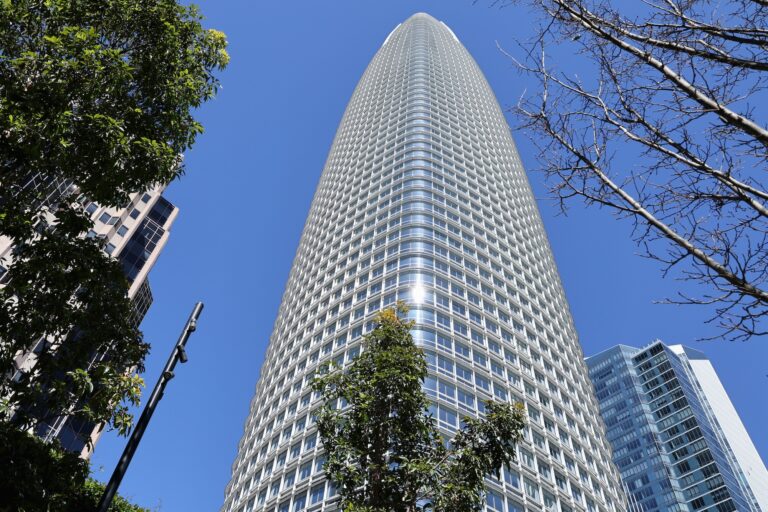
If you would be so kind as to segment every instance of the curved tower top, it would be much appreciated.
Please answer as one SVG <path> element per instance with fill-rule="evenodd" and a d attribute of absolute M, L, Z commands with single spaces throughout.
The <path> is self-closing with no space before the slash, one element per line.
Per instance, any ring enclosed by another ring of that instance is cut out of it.
<path fill-rule="evenodd" d="M 446 25 L 421 12 L 402 23 L 388 36 L 359 81 L 341 121 L 314 198 L 282 300 L 227 489 L 223 510 L 232 512 L 331 510 L 335 492 L 322 471 L 323 456 L 312 418 L 317 403 L 308 385 L 317 366 L 330 361 L 346 363 L 356 356 L 374 313 L 400 299 L 408 302 L 415 322 L 414 339 L 425 350 L 430 373 L 424 387 L 434 403 L 432 410 L 440 428 L 449 435 L 459 427 L 461 417 L 482 415 L 485 399 L 525 402 L 530 422 L 517 462 L 497 479 L 488 479 L 488 508 L 495 511 L 548 510 L 622 511 L 624 507 L 618 475 L 614 468 L 580 346 L 535 201 L 501 109 L 476 63 Z"/>

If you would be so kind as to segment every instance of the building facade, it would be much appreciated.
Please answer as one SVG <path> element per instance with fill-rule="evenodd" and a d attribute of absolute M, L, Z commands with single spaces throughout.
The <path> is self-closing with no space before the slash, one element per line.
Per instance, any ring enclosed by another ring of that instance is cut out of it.
<path fill-rule="evenodd" d="M 133 304 L 134 320 L 137 325 L 141 323 L 153 300 L 148 275 L 168 239 L 171 227 L 179 210 L 162 196 L 163 187 L 157 187 L 146 192 L 132 194 L 126 205 L 118 208 L 104 207 L 78 194 L 77 188 L 66 182 L 51 183 L 45 182 L 36 183 L 33 177 L 28 186 L 33 186 L 46 190 L 46 197 L 41 206 L 52 208 L 66 198 L 79 201 L 94 223 L 94 227 L 86 236 L 103 238 L 105 252 L 120 261 L 130 284 L 128 295 Z M 93 446 L 102 431 L 98 426 L 90 422 L 77 421 L 63 415 L 50 422 L 37 424 L 36 433 L 46 439 L 57 438 L 65 449 L 79 453 L 86 458 L 92 453 Z M 0 236 L 0 287 L 5 278 L 13 274 L 6 271 L 13 265 L 13 241 Z M 26 370 L 34 365 L 35 353 L 34 349 L 17 357 L 15 362 L 18 368 Z"/>
<path fill-rule="evenodd" d="M 323 473 L 324 456 L 313 423 L 313 410 L 319 405 L 309 386 L 316 367 L 327 362 L 347 363 L 359 353 L 362 336 L 370 329 L 373 313 L 402 299 L 410 305 L 414 339 L 426 352 L 430 374 L 425 384 L 439 428 L 450 437 L 459 428 L 462 417 L 482 415 L 485 400 L 524 401 L 530 422 L 518 461 L 497 479 L 487 479 L 487 509 L 500 512 L 531 510 L 605 512 L 625 509 L 622 492 L 567 304 L 537 207 L 502 111 L 476 63 L 447 26 L 425 14 L 416 14 L 397 27 L 387 38 L 361 78 L 346 109 L 315 194 L 274 327 L 221 509 L 228 512 L 334 510 L 335 490 Z"/>
<path fill-rule="evenodd" d="M 614 462 L 620 471 L 634 510 L 641 512 L 666 511 L 768 512 L 768 472 L 708 359 L 699 351 L 679 345 L 667 346 L 659 341 L 643 349 L 620 345 L 586 359 L 613 451 Z"/>

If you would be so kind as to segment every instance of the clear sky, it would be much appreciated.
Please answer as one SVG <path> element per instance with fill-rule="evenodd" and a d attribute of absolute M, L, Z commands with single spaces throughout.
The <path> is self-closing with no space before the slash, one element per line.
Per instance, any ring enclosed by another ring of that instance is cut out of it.
<path fill-rule="evenodd" d="M 503 107 L 512 107 L 528 85 L 496 45 L 515 51 L 514 40 L 529 35 L 535 21 L 524 9 L 491 9 L 489 0 L 327 0 L 255 1 L 200 1 L 207 25 L 227 33 L 232 61 L 221 77 L 223 87 L 218 98 L 206 105 L 198 116 L 207 129 L 186 157 L 187 176 L 170 186 L 166 196 L 181 209 L 166 247 L 150 277 L 155 302 L 141 327 L 152 347 L 144 377 L 152 387 L 196 299 L 206 303 L 198 328 L 188 344 L 189 363 L 177 367 L 176 378 L 171 381 L 120 489 L 140 505 L 170 511 L 217 511 L 221 503 L 279 303 L 314 190 L 344 108 L 362 72 L 389 32 L 414 12 L 426 11 L 449 25 L 480 65 Z M 706 310 L 653 303 L 673 294 L 678 283 L 663 280 L 657 265 L 638 256 L 627 223 L 613 219 L 606 211 L 586 210 L 576 202 L 567 216 L 562 216 L 548 196 L 540 173 L 530 174 L 586 356 L 620 343 L 642 346 L 655 339 L 692 345 L 709 355 L 764 460 L 768 457 L 768 410 L 765 399 L 768 388 L 768 344 L 762 338 L 744 343 L 694 341 L 711 332 Z M 107 481 L 126 441 L 109 432 L 99 441 L 92 461 L 95 477 Z M 536 169 L 535 154 L 524 133 L 514 132 L 526 168 Z M 560 49 L 554 57 L 568 60 L 568 53 Z"/>

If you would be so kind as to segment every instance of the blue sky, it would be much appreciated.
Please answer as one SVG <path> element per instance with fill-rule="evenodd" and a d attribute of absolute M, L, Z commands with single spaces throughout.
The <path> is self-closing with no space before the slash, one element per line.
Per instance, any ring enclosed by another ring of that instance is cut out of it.
<path fill-rule="evenodd" d="M 497 48 L 497 44 L 515 51 L 514 40 L 530 34 L 535 20 L 522 8 L 489 8 L 490 1 L 452 0 L 417 1 L 311 0 L 264 2 L 231 0 L 199 2 L 208 26 L 227 32 L 232 62 L 221 78 L 223 87 L 218 97 L 203 108 L 199 116 L 207 131 L 186 157 L 188 175 L 168 188 L 167 195 L 181 210 L 168 243 L 150 278 L 155 301 L 142 327 L 152 348 L 144 378 L 152 386 L 196 299 L 207 303 L 198 328 L 188 344 L 189 362 L 177 368 L 120 489 L 140 505 L 171 511 L 214 511 L 220 506 L 272 326 L 314 190 L 344 108 L 362 72 L 388 33 L 414 12 L 425 11 L 447 23 L 479 63 L 503 107 L 512 107 L 529 84 L 515 71 L 511 62 Z M 659 338 L 669 343 L 687 343 L 705 352 L 711 359 L 764 460 L 768 457 L 768 416 L 763 397 L 768 389 L 768 344 L 759 339 L 744 343 L 694 341 L 711 332 L 706 309 L 655 304 L 656 300 L 671 296 L 679 283 L 662 279 L 657 265 L 636 255 L 637 249 L 630 237 L 631 226 L 603 212 L 574 204 L 568 216 L 559 215 L 556 204 L 549 200 L 540 173 L 530 175 L 585 352 L 588 356 L 618 343 L 641 346 Z M 96 477 L 107 481 L 126 440 L 107 432 L 97 446 L 92 465 Z M 536 168 L 535 152 L 523 133 L 514 132 L 526 168 Z M 569 59 L 567 51 L 557 50 L 554 58 Z"/>

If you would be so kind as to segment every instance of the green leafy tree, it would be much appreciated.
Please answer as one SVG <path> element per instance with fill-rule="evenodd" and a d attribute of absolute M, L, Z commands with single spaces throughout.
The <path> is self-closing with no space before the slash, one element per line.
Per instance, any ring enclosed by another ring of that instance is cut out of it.
<path fill-rule="evenodd" d="M 2 395 L 7 397 L 4 412 L 13 415 L 13 423 L 24 429 L 38 421 L 49 421 L 62 414 L 86 417 L 95 423 L 108 423 L 124 434 L 130 428 L 130 416 L 125 401 L 137 404 L 142 381 L 138 376 L 125 373 L 128 368 L 143 370 L 143 360 L 148 348 L 131 319 L 131 307 L 126 296 L 126 281 L 120 265 L 106 258 L 100 246 L 79 235 L 87 223 L 85 218 L 69 209 L 59 213 L 61 221 L 55 230 L 45 230 L 33 243 L 17 246 L 18 264 L 13 266 L 13 279 L 0 291 L 3 307 L 0 311 L 0 359 L 3 371 L 15 376 L 3 380 Z M 30 371 L 17 371 L 14 367 L 14 354 L 35 345 L 36 361 Z M 94 360 L 95 354 L 107 354 L 107 358 Z"/>
<path fill-rule="evenodd" d="M 428 372 L 424 354 L 414 343 L 410 331 L 414 323 L 403 318 L 408 309 L 402 302 L 397 307 L 384 310 L 375 317 L 375 327 L 364 339 L 362 353 L 348 367 L 328 372 L 315 378 L 313 388 L 321 393 L 324 404 L 318 412 L 317 425 L 326 456 L 325 470 L 339 489 L 342 510 L 349 512 L 412 512 L 429 510 L 458 512 L 482 510 L 485 475 L 499 473 L 500 468 L 515 459 L 515 447 L 522 437 L 525 419 L 522 403 L 510 405 L 488 401 L 485 418 L 464 418 L 462 429 L 448 442 L 442 438 L 432 417 L 428 414 L 429 400 L 421 388 Z"/>
<path fill-rule="evenodd" d="M 88 477 L 88 463 L 76 454 L 64 450 L 56 443 L 46 443 L 37 437 L 17 429 L 6 422 L 0 422 L 0 458 L 3 462 L 0 466 L 0 510 L 19 512 L 88 512 L 95 511 L 104 488 L 102 484 Z M 110 512 L 146 512 L 146 509 L 133 505 L 121 496 L 116 496 L 109 509 Z"/>
<path fill-rule="evenodd" d="M 198 8 L 170 0 L 7 0 L 0 3 L 0 233 L 13 242 L 14 250 L 6 284 L 0 291 L 0 390 L 2 417 L 25 429 L 49 417 L 68 415 L 108 424 L 126 433 L 132 420 L 125 404 L 138 401 L 141 380 L 126 369 L 142 370 L 147 347 L 132 320 L 133 311 L 127 296 L 128 285 L 119 264 L 104 253 L 100 240 L 82 237 L 93 225 L 76 200 L 83 196 L 104 206 L 124 206 L 132 194 L 169 182 L 183 173 L 182 153 L 190 148 L 202 129 L 192 112 L 215 95 L 219 83 L 214 73 L 228 64 L 224 34 L 203 28 Z M 34 349 L 36 364 L 19 369 L 15 358 Z"/>
<path fill-rule="evenodd" d="M 98 505 L 104 491 L 105 485 L 89 477 L 81 488 L 75 508 L 72 508 L 72 512 L 78 511 L 79 512 L 88 511 L 97 509 Z M 120 495 L 115 495 L 108 509 L 109 512 L 149 512 L 149 509 L 135 505 Z"/>

